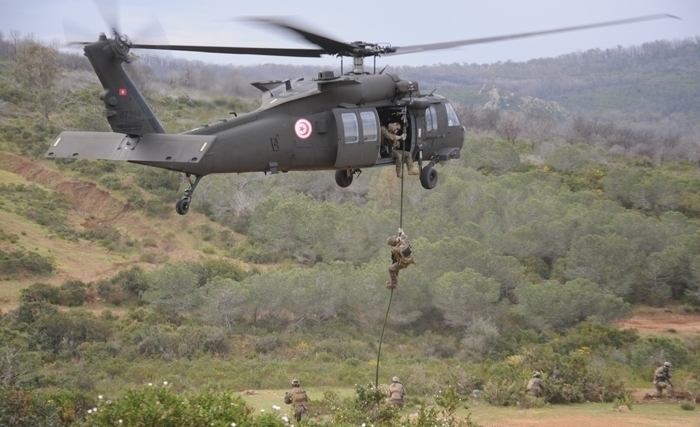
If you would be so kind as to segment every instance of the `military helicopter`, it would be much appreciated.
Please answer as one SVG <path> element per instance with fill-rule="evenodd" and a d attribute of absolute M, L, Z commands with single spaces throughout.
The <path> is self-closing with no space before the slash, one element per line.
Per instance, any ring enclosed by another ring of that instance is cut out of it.
<path fill-rule="evenodd" d="M 62 132 L 51 145 L 46 154 L 47 158 L 100 159 L 129 162 L 181 172 L 188 176 L 189 186 L 176 204 L 176 212 L 182 216 L 188 212 L 194 191 L 203 176 L 220 173 L 270 172 L 335 170 L 335 181 L 341 187 L 348 187 L 364 168 L 395 164 L 390 149 L 381 148 L 381 128 L 391 122 L 402 122 L 405 138 L 401 147 L 419 163 L 420 181 L 424 189 L 433 189 L 438 181 L 437 164 L 460 157 L 466 130 L 461 124 L 449 100 L 435 93 L 421 93 L 418 83 L 375 69 L 378 57 L 452 48 L 462 46 L 638 22 L 675 16 L 660 14 L 615 21 L 501 36 L 403 47 L 362 42 L 345 43 L 315 33 L 281 18 L 249 18 L 257 21 L 293 32 L 319 47 L 314 49 L 199 46 L 135 44 L 114 25 L 111 29 L 111 38 L 102 32 L 96 42 L 80 42 L 104 89 L 99 95 L 105 106 L 103 113 L 114 132 Z M 180 134 L 166 134 L 161 124 L 121 65 L 134 59 L 130 49 L 150 49 L 314 58 L 329 54 L 341 58 L 341 76 L 331 71 L 322 71 L 315 77 L 251 83 L 263 93 L 261 106 L 253 112 L 205 125 Z M 352 69 L 343 72 L 342 62 L 345 57 L 353 58 Z M 372 73 L 365 69 L 364 58 L 374 58 Z"/>

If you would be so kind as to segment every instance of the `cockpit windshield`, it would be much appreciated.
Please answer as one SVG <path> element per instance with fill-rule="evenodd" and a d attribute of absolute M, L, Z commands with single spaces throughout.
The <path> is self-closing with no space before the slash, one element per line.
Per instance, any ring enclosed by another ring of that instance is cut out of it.
<path fill-rule="evenodd" d="M 445 104 L 447 115 L 448 122 L 448 126 L 457 126 L 460 124 L 456 113 L 454 109 L 450 103 L 449 102 Z"/>

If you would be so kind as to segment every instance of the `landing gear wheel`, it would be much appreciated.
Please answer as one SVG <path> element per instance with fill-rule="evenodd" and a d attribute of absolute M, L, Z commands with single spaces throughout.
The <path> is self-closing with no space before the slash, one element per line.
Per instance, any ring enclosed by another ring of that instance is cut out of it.
<path fill-rule="evenodd" d="M 188 210 L 189 210 L 190 200 L 189 198 L 183 198 L 177 201 L 176 204 L 176 212 L 181 215 L 183 215 L 187 214 Z"/>
<path fill-rule="evenodd" d="M 194 182 L 192 179 L 190 174 L 185 174 L 187 180 L 190 186 L 185 191 L 184 197 L 179 200 L 176 204 L 176 212 L 181 215 L 185 215 L 188 211 L 190 206 L 191 198 L 196 187 L 199 182 L 203 176 L 201 175 L 195 175 Z"/>
<path fill-rule="evenodd" d="M 354 175 L 353 171 L 343 170 L 338 170 L 335 174 L 335 180 L 338 186 L 342 188 L 345 188 L 351 185 L 353 181 Z"/>
<path fill-rule="evenodd" d="M 420 175 L 420 179 L 422 186 L 426 189 L 433 189 L 437 185 L 438 181 L 438 174 L 432 164 L 427 165 L 429 166 L 424 167 L 421 171 Z"/>

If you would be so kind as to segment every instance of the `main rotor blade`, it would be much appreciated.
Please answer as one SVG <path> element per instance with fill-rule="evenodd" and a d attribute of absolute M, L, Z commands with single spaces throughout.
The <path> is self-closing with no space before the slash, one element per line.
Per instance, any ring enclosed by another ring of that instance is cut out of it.
<path fill-rule="evenodd" d="M 115 32 L 121 34 L 119 23 L 118 7 L 119 7 L 118 0 L 93 0 L 93 2 L 98 9 L 102 17 L 107 25 L 113 33 Z"/>
<path fill-rule="evenodd" d="M 172 45 L 133 44 L 134 48 L 142 49 L 167 50 L 198 52 L 232 54 L 260 55 L 267 56 L 280 56 L 303 57 L 320 57 L 327 52 L 321 49 L 268 48 L 240 47 L 206 46 Z"/>
<path fill-rule="evenodd" d="M 428 44 L 407 46 L 391 48 L 389 49 L 396 49 L 392 52 L 386 53 L 385 56 L 405 54 L 427 51 L 446 49 L 460 46 L 486 43 L 530 37 L 542 35 L 589 29 L 610 26 L 627 24 L 652 20 L 668 18 L 682 19 L 676 16 L 668 14 L 657 14 L 621 20 L 612 21 L 547 30 L 522 33 L 474 39 Z"/>
<path fill-rule="evenodd" d="M 356 46 L 329 38 L 300 27 L 299 25 L 293 24 L 287 20 L 283 20 L 279 18 L 253 17 L 243 19 L 265 23 L 274 26 L 295 32 L 311 43 L 315 44 L 323 49 L 325 54 L 334 55 L 344 53 L 351 53 L 356 50 Z"/>

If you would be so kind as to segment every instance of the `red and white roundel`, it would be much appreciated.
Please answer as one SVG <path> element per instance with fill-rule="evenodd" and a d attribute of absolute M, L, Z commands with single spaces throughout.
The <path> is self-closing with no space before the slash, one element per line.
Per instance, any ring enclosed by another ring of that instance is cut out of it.
<path fill-rule="evenodd" d="M 294 128 L 297 137 L 301 139 L 306 139 L 311 136 L 312 132 L 312 125 L 307 119 L 301 118 L 296 121 Z"/>

